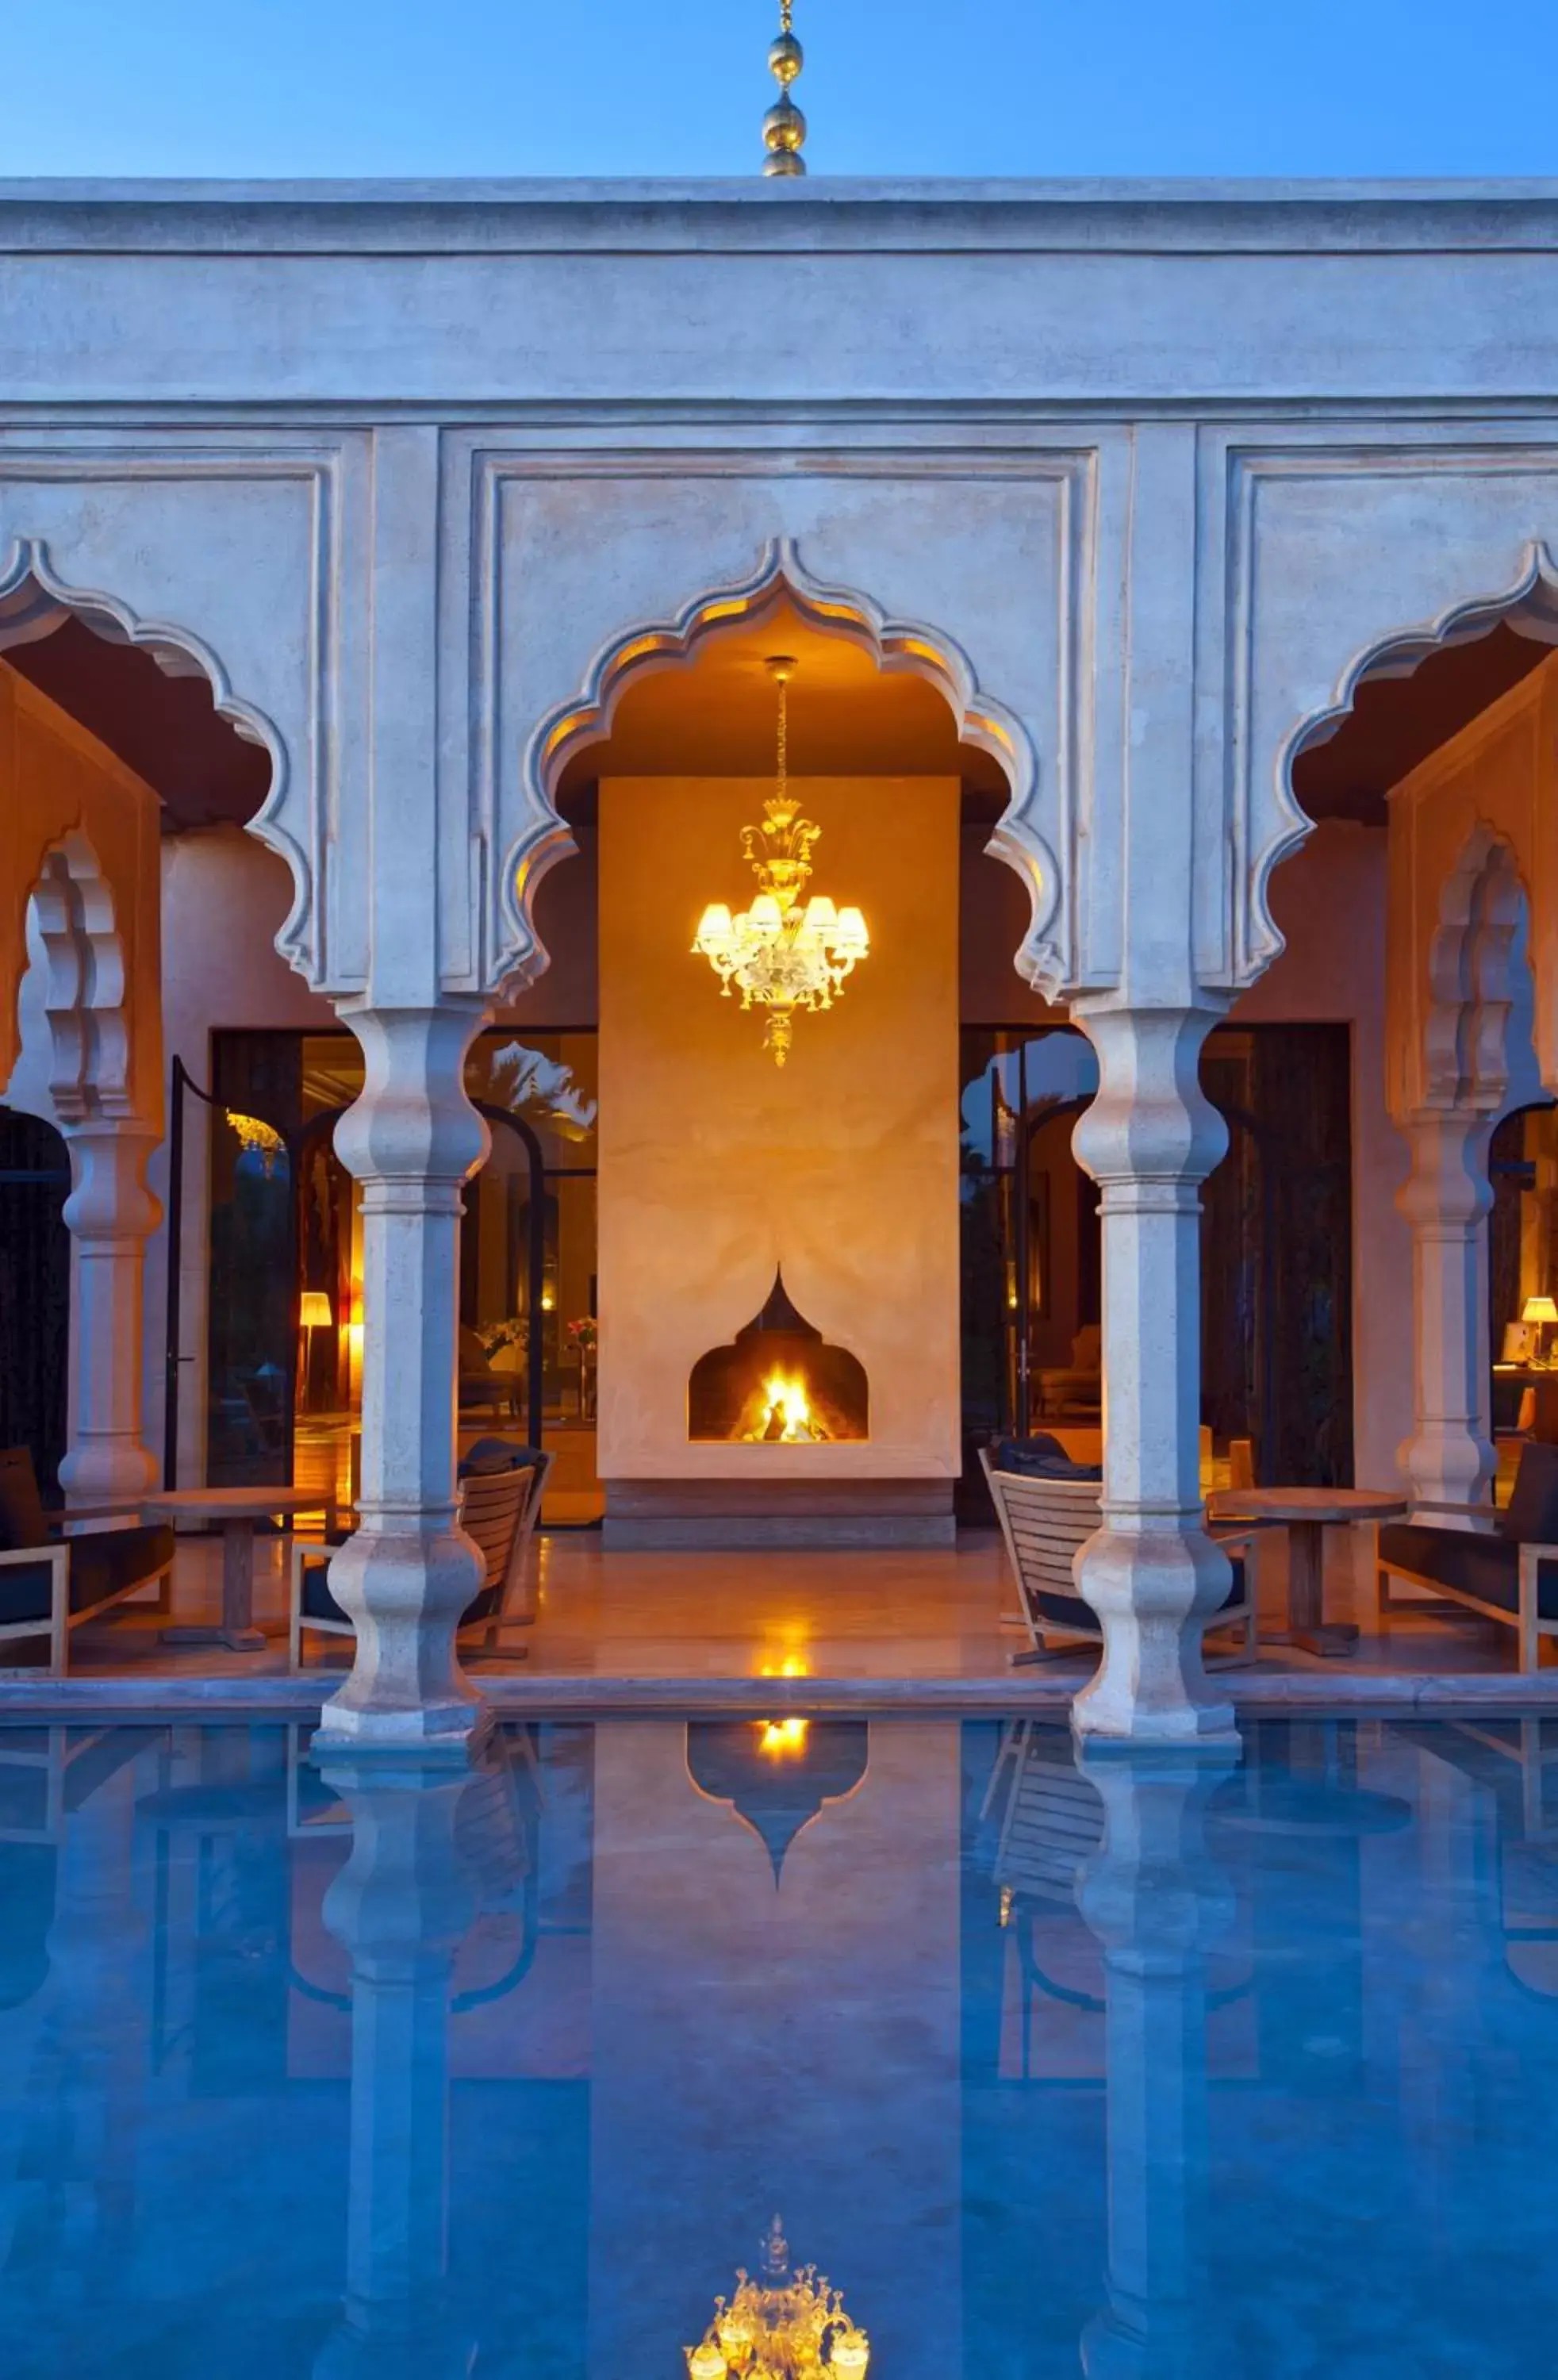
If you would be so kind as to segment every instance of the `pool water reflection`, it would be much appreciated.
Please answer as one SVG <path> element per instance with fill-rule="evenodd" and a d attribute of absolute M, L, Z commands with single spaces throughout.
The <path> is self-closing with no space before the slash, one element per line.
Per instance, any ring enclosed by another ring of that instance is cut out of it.
<path fill-rule="evenodd" d="M 1550 2145 L 1558 2107 L 1558 1729 L 1535 1722 L 1262 1725 L 1227 1765 L 1075 1757 L 1065 1730 L 1031 1723 L 826 1720 L 777 1746 L 746 1722 L 623 1722 L 512 1730 L 475 1773 L 310 1764 L 300 1733 L 260 1727 L 0 1730 L 0 2369 L 90 2380 L 677 2380 L 739 2265 L 757 2274 L 777 2214 L 796 2264 L 820 2266 L 870 2339 L 871 2380 L 1286 2380 L 1286 2375 L 1526 2375 L 1550 2367 L 1558 2315 Z"/>

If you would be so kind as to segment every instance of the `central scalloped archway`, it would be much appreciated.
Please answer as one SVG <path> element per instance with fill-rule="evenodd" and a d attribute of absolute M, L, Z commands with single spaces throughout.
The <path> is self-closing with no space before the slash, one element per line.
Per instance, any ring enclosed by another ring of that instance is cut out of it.
<path fill-rule="evenodd" d="M 532 903 L 541 878 L 573 847 L 559 808 L 559 792 L 571 763 L 590 747 L 608 743 L 622 698 L 650 673 L 690 668 L 719 633 L 787 604 L 820 634 L 847 639 L 883 674 L 907 674 L 930 685 L 948 708 L 958 742 L 992 759 L 1009 791 L 1004 811 L 992 827 L 989 849 L 1015 870 L 1029 892 L 1031 923 L 1015 959 L 1020 974 L 1041 990 L 1053 990 L 1065 976 L 1065 957 L 1053 939 L 1061 910 L 1059 862 L 1032 820 L 1037 768 L 1031 740 L 1016 715 L 980 686 L 971 661 L 954 638 L 927 625 L 890 617 L 866 594 L 822 584 L 806 569 L 793 539 L 773 540 L 748 579 L 699 592 L 668 619 L 627 625 L 595 654 L 578 692 L 541 720 L 525 751 L 524 776 L 533 824 L 507 854 L 504 875 L 505 941 L 498 978 L 531 974 L 544 962 L 534 926 Z"/>

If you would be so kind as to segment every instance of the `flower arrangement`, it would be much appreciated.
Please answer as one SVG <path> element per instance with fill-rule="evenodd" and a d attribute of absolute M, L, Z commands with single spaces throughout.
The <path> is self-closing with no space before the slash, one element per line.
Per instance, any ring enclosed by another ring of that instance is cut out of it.
<path fill-rule="evenodd" d="M 566 1330 L 568 1346 L 587 1357 L 595 1351 L 598 1342 L 598 1326 L 594 1317 L 588 1316 L 568 1321 Z"/>
<path fill-rule="evenodd" d="M 504 1350 L 514 1349 L 522 1354 L 528 1350 L 529 1334 L 528 1318 L 521 1317 L 512 1318 L 478 1327 L 477 1335 L 489 1360 Z"/>

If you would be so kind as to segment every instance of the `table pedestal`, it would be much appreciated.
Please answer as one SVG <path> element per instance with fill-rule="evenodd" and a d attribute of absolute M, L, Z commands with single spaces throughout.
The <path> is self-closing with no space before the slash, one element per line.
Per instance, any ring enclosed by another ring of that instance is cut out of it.
<path fill-rule="evenodd" d="M 1350 1623 L 1326 1623 L 1323 1618 L 1323 1563 L 1324 1523 L 1293 1520 L 1287 1524 L 1289 1548 L 1288 1627 L 1272 1634 L 1272 1641 L 1295 1646 L 1321 1658 L 1347 1658 L 1354 1653 L 1359 1630 Z"/>
<path fill-rule="evenodd" d="M 252 1623 L 255 1519 L 251 1516 L 232 1516 L 223 1523 L 223 1582 L 221 1623 L 214 1625 L 178 1626 L 163 1631 L 162 1642 L 170 1646 L 221 1645 L 229 1650 L 242 1652 L 263 1650 L 267 1639 Z"/>

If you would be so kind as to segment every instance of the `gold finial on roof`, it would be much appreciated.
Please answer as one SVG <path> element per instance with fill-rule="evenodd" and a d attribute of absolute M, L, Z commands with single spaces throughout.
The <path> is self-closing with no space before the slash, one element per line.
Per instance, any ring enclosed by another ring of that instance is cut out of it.
<path fill-rule="evenodd" d="M 792 177 L 804 176 L 808 168 L 801 152 L 807 129 L 805 117 L 791 97 L 791 87 L 803 69 L 803 51 L 792 30 L 793 0 L 780 0 L 780 31 L 768 51 L 768 67 L 780 87 L 780 97 L 763 118 L 762 133 L 766 152 L 762 170 L 766 176 Z"/>

